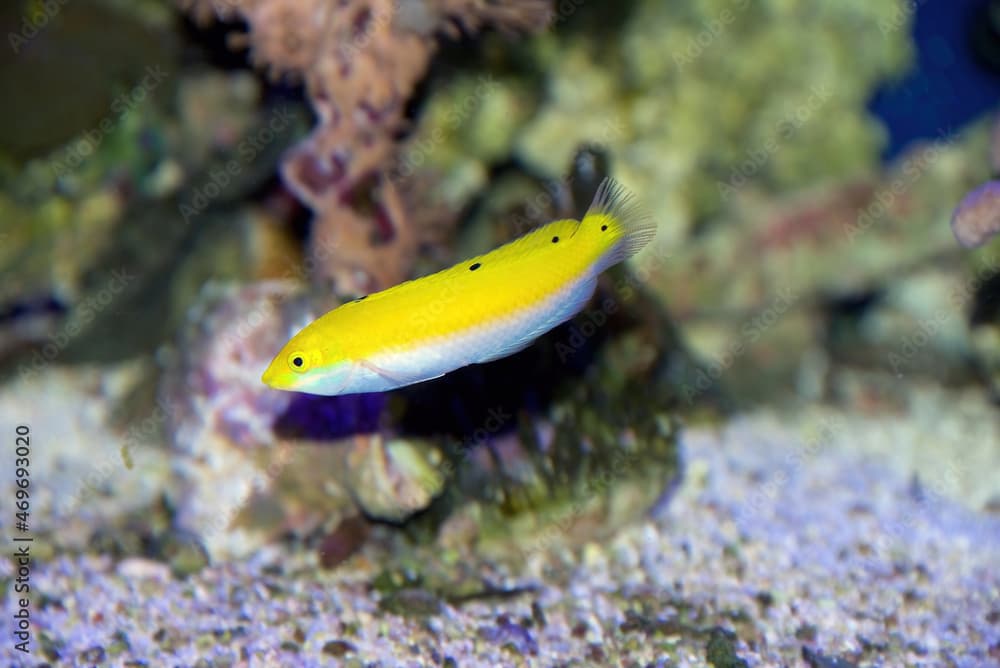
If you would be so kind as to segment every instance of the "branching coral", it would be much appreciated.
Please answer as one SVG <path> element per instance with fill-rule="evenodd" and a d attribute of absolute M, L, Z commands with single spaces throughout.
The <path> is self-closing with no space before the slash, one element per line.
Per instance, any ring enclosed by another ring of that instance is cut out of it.
<path fill-rule="evenodd" d="M 544 27 L 550 16 L 549 0 L 517 0 L 505 3 L 486 0 L 194 0 L 178 0 L 198 18 L 245 19 L 250 31 L 231 40 L 235 46 L 249 46 L 254 63 L 268 67 L 275 76 L 287 75 L 302 80 L 319 121 L 311 134 L 288 154 L 282 168 L 286 183 L 316 215 L 316 238 L 335 241 L 318 264 L 344 291 L 365 292 L 404 279 L 421 246 L 440 241 L 440 227 L 421 224 L 401 197 L 405 193 L 392 176 L 401 136 L 407 131 L 406 103 L 425 72 L 436 47 L 435 34 L 454 36 L 474 33 L 488 24 L 504 30 L 522 31 Z"/>

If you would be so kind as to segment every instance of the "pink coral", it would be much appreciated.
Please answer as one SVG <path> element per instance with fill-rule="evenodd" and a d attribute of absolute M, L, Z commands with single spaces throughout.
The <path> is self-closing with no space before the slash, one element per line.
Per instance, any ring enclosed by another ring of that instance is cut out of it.
<path fill-rule="evenodd" d="M 398 156 L 399 137 L 406 131 L 406 102 L 425 72 L 436 47 L 436 33 L 452 36 L 473 33 L 488 24 L 507 30 L 526 30 L 544 27 L 551 16 L 548 0 L 341 0 L 178 0 L 199 19 L 215 15 L 225 18 L 243 17 L 250 26 L 249 34 L 235 38 L 234 44 L 250 46 L 253 60 L 276 74 L 301 78 L 319 120 L 312 133 L 288 154 L 282 169 L 286 183 L 316 215 L 316 236 L 337 237 L 336 252 L 322 266 L 344 292 L 361 292 L 384 287 L 405 277 L 420 247 L 437 241 L 439 230 L 428 229 L 410 213 L 414 207 L 401 199 L 403 192 L 389 178 Z M 340 264 L 350 259 L 350 268 Z"/>
<path fill-rule="evenodd" d="M 445 244 L 450 220 L 448 213 L 434 208 L 413 207 L 410 203 L 417 199 L 408 185 L 380 175 L 378 182 L 369 188 L 373 204 L 367 212 L 359 207 L 336 200 L 316 207 L 311 248 L 311 258 L 321 274 L 320 278 L 329 280 L 346 292 L 365 294 L 390 286 L 405 280 L 414 260 L 425 246 L 439 246 Z"/>

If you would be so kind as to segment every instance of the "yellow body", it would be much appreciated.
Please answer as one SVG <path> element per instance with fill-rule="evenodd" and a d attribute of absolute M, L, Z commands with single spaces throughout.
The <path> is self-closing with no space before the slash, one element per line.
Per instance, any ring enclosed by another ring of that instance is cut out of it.
<path fill-rule="evenodd" d="M 369 359 L 384 349 L 414 346 L 503 318 L 539 302 L 582 275 L 607 251 L 612 239 L 573 234 L 580 225 L 579 221 L 561 220 L 547 224 L 506 245 L 437 273 L 401 284 L 333 310 L 316 321 L 317 333 L 322 336 L 340 332 L 338 339 L 343 355 L 353 358 Z M 469 268 L 477 263 L 480 267 L 474 271 Z"/>
<path fill-rule="evenodd" d="M 562 220 L 549 223 L 502 247 L 426 277 L 419 278 L 345 304 L 319 318 L 296 335 L 273 360 L 262 380 L 273 387 L 323 394 L 380 391 L 432 378 L 467 364 L 486 361 L 514 352 L 579 311 L 590 297 L 598 272 L 634 253 L 652 237 L 655 229 L 634 205 L 628 193 L 609 180 L 603 184 L 594 203 L 582 221 Z"/>

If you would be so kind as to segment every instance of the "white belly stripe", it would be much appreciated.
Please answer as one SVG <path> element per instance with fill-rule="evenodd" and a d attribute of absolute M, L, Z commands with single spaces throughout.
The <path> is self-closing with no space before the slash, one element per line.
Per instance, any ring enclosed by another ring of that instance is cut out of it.
<path fill-rule="evenodd" d="M 355 365 L 349 384 L 343 392 L 379 392 L 438 377 L 448 372 L 469 364 L 489 361 L 509 355 L 525 347 L 538 337 L 576 314 L 590 298 L 596 285 L 596 276 L 586 275 L 554 295 L 533 306 L 501 319 L 404 350 L 384 352 L 371 357 L 368 365 Z"/>

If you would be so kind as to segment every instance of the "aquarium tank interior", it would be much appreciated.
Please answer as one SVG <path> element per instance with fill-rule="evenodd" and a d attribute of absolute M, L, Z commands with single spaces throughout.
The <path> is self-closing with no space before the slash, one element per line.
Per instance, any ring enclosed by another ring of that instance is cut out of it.
<path fill-rule="evenodd" d="M 981 668 L 1000 664 L 1000 0 L 7 0 L 0 9 L 0 597 L 2 667 L 448 667 Z"/>

